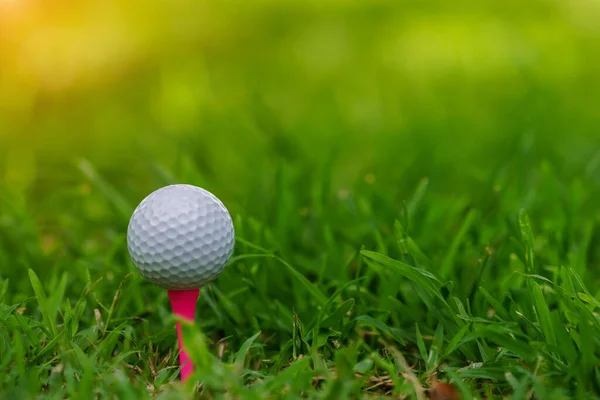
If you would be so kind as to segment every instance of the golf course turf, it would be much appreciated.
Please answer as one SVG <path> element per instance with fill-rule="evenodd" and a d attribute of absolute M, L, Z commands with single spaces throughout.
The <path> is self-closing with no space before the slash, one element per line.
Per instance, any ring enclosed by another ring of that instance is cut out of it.
<path fill-rule="evenodd" d="M 600 399 L 600 115 L 598 111 L 600 10 L 584 3 L 538 2 L 500 6 L 368 2 L 264 1 L 233 6 L 211 1 L 181 7 L 162 2 L 142 17 L 136 4 L 96 8 L 86 1 L 69 10 L 16 1 L 0 3 L 0 49 L 8 55 L 0 67 L 0 194 L 0 398 L 237 399 L 428 399 L 436 385 L 450 383 L 462 399 Z M 196 368 L 185 384 L 180 381 L 175 325 L 166 291 L 145 280 L 132 264 L 126 244 L 127 224 L 136 205 L 153 190 L 174 183 L 193 184 L 216 194 L 232 215 L 236 237 L 235 251 L 228 266 L 213 283 L 201 289 L 194 324 L 183 324 L 184 342 Z M 44 45 L 51 38 L 61 45 Z"/>

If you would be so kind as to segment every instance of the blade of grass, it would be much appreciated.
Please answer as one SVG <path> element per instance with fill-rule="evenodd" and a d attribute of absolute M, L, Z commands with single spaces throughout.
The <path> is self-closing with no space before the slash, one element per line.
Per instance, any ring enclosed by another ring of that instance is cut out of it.
<path fill-rule="evenodd" d="M 40 281 L 35 272 L 30 268 L 28 272 L 32 287 L 36 296 L 39 307 L 46 324 L 48 328 L 51 333 L 53 338 L 57 336 L 57 329 L 56 324 L 52 316 L 53 314 L 50 309 L 50 305 L 47 297 Z"/>
<path fill-rule="evenodd" d="M 447 279 L 449 275 L 455 260 L 458 250 L 466 235 L 476 218 L 478 214 L 475 209 L 471 209 L 468 213 L 463 222 L 459 230 L 456 235 L 455 235 L 449 250 L 440 268 L 439 273 L 442 279 Z"/>
<path fill-rule="evenodd" d="M 262 331 L 259 331 L 251 337 L 246 340 L 240 348 L 237 353 L 235 359 L 235 363 L 239 368 L 243 367 L 244 364 L 250 348 L 256 339 L 260 336 L 261 332 Z"/>

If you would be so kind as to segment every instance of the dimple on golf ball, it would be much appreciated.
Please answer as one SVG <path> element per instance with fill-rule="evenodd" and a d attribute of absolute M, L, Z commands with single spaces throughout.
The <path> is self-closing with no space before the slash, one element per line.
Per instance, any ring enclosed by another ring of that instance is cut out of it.
<path fill-rule="evenodd" d="M 134 264 L 143 276 L 158 286 L 171 290 L 183 290 L 199 288 L 215 279 L 222 271 L 230 259 L 234 249 L 235 235 L 233 223 L 228 211 L 221 201 L 211 193 L 201 188 L 191 185 L 180 184 L 163 187 L 152 193 L 141 202 L 132 215 L 127 232 L 127 243 L 129 252 Z"/>

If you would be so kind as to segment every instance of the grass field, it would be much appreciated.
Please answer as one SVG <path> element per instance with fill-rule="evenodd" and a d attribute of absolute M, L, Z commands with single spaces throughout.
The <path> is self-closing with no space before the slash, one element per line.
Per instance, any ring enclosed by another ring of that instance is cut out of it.
<path fill-rule="evenodd" d="M 136 1 L 120 6 L 86 0 L 77 4 L 0 0 L 0 379 L 0 399 L 118 398 L 315 399 L 428 398 L 436 382 L 451 382 L 465 399 L 600 399 L 600 116 L 598 112 L 600 8 L 592 2 L 545 2 L 496 6 L 371 2 L 259 1 L 254 5 L 212 1 L 191 5 L 160 3 L 154 9 Z M 211 190 L 228 206 L 236 226 L 236 251 L 224 273 L 201 293 L 195 325 L 183 329 L 197 372 L 187 384 L 179 382 L 174 323 L 166 292 L 144 280 L 131 264 L 126 247 L 126 228 L 133 209 L 149 192 L 169 183 L 190 183 Z"/>

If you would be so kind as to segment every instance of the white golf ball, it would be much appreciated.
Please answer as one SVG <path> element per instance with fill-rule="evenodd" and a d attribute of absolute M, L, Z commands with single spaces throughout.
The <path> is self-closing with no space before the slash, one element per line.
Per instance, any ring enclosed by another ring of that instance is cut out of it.
<path fill-rule="evenodd" d="M 128 249 L 133 262 L 142 275 L 155 284 L 169 290 L 182 290 L 199 288 L 215 279 L 222 271 L 230 259 L 234 249 L 235 235 L 233 223 L 228 211 L 221 201 L 211 193 L 201 188 L 190 185 L 179 184 L 164 187 L 152 193 L 141 202 L 132 215 L 127 232 Z"/>

